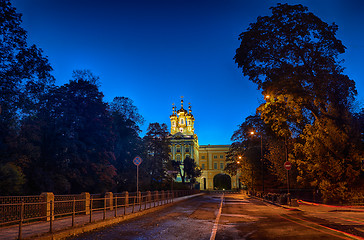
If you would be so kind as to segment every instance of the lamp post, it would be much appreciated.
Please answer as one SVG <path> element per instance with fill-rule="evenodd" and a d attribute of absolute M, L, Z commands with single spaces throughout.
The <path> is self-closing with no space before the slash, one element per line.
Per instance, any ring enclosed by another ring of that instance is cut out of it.
<path fill-rule="evenodd" d="M 252 186 L 251 189 L 253 193 L 254 191 L 254 179 L 253 174 L 254 176 L 253 170 L 253 166 L 251 166 L 251 178 Z M 240 160 L 242 160 L 242 156 L 238 156 L 239 161 L 238 159 L 237 164 L 240 164 Z"/>
<path fill-rule="evenodd" d="M 261 156 L 260 161 L 261 159 L 262 176 L 262 189 L 264 195 L 264 169 L 263 154 L 263 148 L 262 139 L 262 135 L 260 132 L 259 136 L 260 134 L 261 150 Z M 256 132 L 253 131 L 249 133 L 252 135 L 256 135 Z"/>
<path fill-rule="evenodd" d="M 288 162 L 288 150 L 287 141 L 287 137 L 285 134 L 285 154 L 286 162 Z M 290 189 L 289 182 L 289 170 L 287 170 L 287 192 L 289 196 L 289 187 Z"/>
<path fill-rule="evenodd" d="M 236 187 L 238 191 L 240 188 L 239 173 L 240 169 L 239 164 L 240 166 L 240 160 L 243 158 L 240 156 L 238 156 L 238 159 L 236 163 L 237 163 L 238 167 L 236 175 Z"/>

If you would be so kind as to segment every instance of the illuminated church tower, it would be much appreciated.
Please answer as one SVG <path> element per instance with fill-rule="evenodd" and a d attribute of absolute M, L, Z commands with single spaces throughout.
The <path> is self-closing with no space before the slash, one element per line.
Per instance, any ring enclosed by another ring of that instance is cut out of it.
<path fill-rule="evenodd" d="M 241 173 L 238 170 L 238 174 L 231 176 L 224 169 L 226 165 L 226 156 L 229 150 L 230 145 L 199 145 L 197 136 L 194 131 L 194 127 L 195 119 L 192 113 L 191 107 L 189 103 L 188 111 L 183 108 L 183 99 L 181 99 L 181 106 L 179 110 L 177 110 L 173 103 L 172 109 L 172 113 L 170 116 L 171 125 L 170 136 L 170 159 L 182 162 L 188 157 L 193 158 L 202 171 L 202 175 L 196 179 L 196 183 L 193 187 L 203 190 L 223 190 L 236 189 L 240 188 L 239 178 Z M 181 182 L 181 176 L 177 175 L 176 181 Z"/>
<path fill-rule="evenodd" d="M 181 99 L 181 109 L 177 111 L 175 106 L 172 107 L 172 115 L 170 116 L 171 124 L 171 135 L 173 135 L 177 133 L 178 132 L 182 133 L 184 135 L 194 135 L 194 120 L 195 120 L 192 114 L 191 106 L 189 104 L 189 108 L 188 113 L 183 107 L 183 99 Z"/>
<path fill-rule="evenodd" d="M 171 146 L 170 159 L 179 161 L 183 162 L 186 157 L 189 157 L 195 160 L 198 165 L 199 156 L 198 151 L 199 148 L 197 135 L 194 132 L 194 122 L 195 120 L 189 103 L 188 111 L 183 108 L 183 99 L 181 99 L 181 107 L 178 111 L 173 104 L 172 111 L 172 115 L 170 115 L 171 127 Z M 178 176 L 176 181 L 180 181 L 180 176 Z"/>

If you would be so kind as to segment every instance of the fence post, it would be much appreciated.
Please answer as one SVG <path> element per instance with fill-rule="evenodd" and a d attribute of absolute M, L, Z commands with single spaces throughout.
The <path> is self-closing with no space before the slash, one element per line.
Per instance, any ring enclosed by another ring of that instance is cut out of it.
<path fill-rule="evenodd" d="M 119 197 L 115 196 L 114 198 L 115 200 L 114 207 L 115 211 L 114 216 L 117 217 L 117 211 L 118 205 L 117 198 Z"/>
<path fill-rule="evenodd" d="M 20 215 L 19 230 L 18 235 L 18 239 L 21 240 L 22 238 L 22 225 L 24 217 L 24 200 L 22 200 L 21 204 Z"/>
<path fill-rule="evenodd" d="M 82 192 L 81 195 L 81 199 L 84 199 L 85 209 L 85 213 L 86 215 L 90 214 L 90 193 L 86 192 Z"/>
<path fill-rule="evenodd" d="M 154 193 L 154 208 L 156 204 L 155 204 L 157 201 L 157 206 L 159 206 L 159 193 L 160 192 L 156 191 Z"/>
<path fill-rule="evenodd" d="M 122 197 L 124 197 L 124 204 L 127 208 L 128 207 L 129 201 L 129 195 L 128 191 L 124 191 L 126 192 L 122 192 Z"/>
<path fill-rule="evenodd" d="M 137 193 L 137 202 L 140 203 L 141 201 L 141 193 L 139 190 Z"/>
<path fill-rule="evenodd" d="M 132 213 L 134 213 L 134 211 L 136 199 L 137 196 L 134 196 L 133 205 L 132 209 Z"/>
<path fill-rule="evenodd" d="M 106 202 L 107 199 L 105 194 L 104 198 L 104 202 L 103 215 L 103 220 L 107 219 L 106 218 L 106 204 L 107 200 Z"/>
<path fill-rule="evenodd" d="M 53 231 L 53 223 L 54 215 L 53 217 L 53 212 L 51 209 L 50 214 L 50 233 L 54 232 Z M 50 203 L 50 207 L 52 210 L 53 206 L 53 202 L 51 199 Z"/>
<path fill-rule="evenodd" d="M 54 220 L 54 214 L 53 215 L 54 209 L 54 205 L 55 204 L 50 205 L 51 201 L 54 203 L 54 194 L 51 192 L 44 192 L 40 195 L 45 205 L 43 209 L 43 213 L 46 217 L 46 221 L 50 221 L 50 217 L 48 216 L 52 216 L 53 218 L 52 220 Z"/>
<path fill-rule="evenodd" d="M 147 200 L 149 203 L 150 209 L 151 207 L 151 192 L 149 191 L 147 191 Z"/>
<path fill-rule="evenodd" d="M 129 194 L 126 190 L 125 192 L 122 192 L 122 196 L 124 199 L 124 216 L 126 213 L 126 207 L 128 206 L 129 202 Z"/>
<path fill-rule="evenodd" d="M 139 204 L 139 211 L 141 211 L 141 208 L 142 204 L 141 206 L 142 202 L 142 198 L 141 193 L 139 190 L 137 193 L 137 196 Z"/>
<path fill-rule="evenodd" d="M 163 189 L 161 192 L 161 205 L 165 204 L 164 203 L 165 197 L 165 193 Z"/>
<path fill-rule="evenodd" d="M 90 224 L 92 221 L 92 209 L 93 199 L 91 196 L 90 201 Z"/>
<path fill-rule="evenodd" d="M 107 198 L 107 207 L 110 209 L 108 210 L 113 210 L 113 193 L 111 192 L 106 192 L 105 194 L 105 198 Z"/>
<path fill-rule="evenodd" d="M 74 226 L 75 214 L 75 210 L 76 200 L 74 196 L 73 200 L 73 204 L 72 217 L 72 228 Z"/>

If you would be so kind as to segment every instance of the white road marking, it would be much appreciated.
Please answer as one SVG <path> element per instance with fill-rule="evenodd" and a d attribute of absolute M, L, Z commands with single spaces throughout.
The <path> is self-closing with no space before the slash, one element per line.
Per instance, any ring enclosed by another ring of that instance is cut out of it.
<path fill-rule="evenodd" d="M 243 236 L 243 239 L 245 239 L 257 231 L 255 230 L 251 232 L 250 232 Z"/>
<path fill-rule="evenodd" d="M 219 220 L 221 215 L 222 209 L 224 198 L 224 193 L 221 197 L 221 201 L 219 211 L 215 220 L 215 221 L 212 231 L 210 238 L 210 240 L 214 240 L 215 239 L 218 226 Z"/>

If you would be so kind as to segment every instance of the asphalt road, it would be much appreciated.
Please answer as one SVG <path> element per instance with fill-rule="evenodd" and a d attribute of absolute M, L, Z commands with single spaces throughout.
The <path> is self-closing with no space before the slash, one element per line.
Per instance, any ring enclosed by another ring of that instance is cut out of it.
<path fill-rule="evenodd" d="M 364 220 L 361 218 L 364 212 L 351 212 L 349 217 L 343 212 L 322 211 L 319 207 L 308 206 L 306 210 L 294 208 L 285 208 L 277 206 L 240 194 L 225 194 L 222 201 L 221 194 L 211 194 L 191 199 L 160 211 L 153 213 L 113 226 L 81 235 L 70 239 L 177 239 L 295 239 L 364 239 Z"/>

